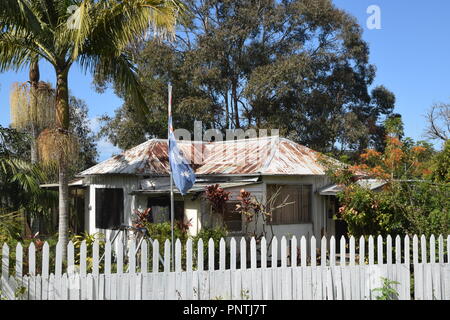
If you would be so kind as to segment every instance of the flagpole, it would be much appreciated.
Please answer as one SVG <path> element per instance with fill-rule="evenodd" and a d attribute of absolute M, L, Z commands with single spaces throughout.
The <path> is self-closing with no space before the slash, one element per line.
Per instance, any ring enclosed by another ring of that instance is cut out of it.
<path fill-rule="evenodd" d="M 174 239 L 174 202 L 173 181 L 173 173 L 169 162 L 170 180 L 170 199 L 171 203 L 170 207 L 171 221 L 171 248 L 172 266 L 172 270 L 175 271 L 175 254 L 174 250 L 175 246 Z M 169 118 L 172 114 L 172 87 L 169 83 L 168 89 L 169 105 L 168 104 Z M 169 139 L 171 131 L 171 129 L 169 126 L 168 133 L 168 149 L 169 147 Z"/>

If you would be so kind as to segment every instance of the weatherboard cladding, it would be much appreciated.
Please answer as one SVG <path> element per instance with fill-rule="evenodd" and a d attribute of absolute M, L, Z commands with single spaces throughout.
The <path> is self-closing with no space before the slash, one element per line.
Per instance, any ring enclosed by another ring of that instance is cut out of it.
<path fill-rule="evenodd" d="M 319 153 L 287 139 L 276 137 L 263 138 L 218 142 L 203 142 L 179 141 L 178 146 L 192 165 L 197 175 L 250 175 L 254 174 L 277 175 L 325 175 L 325 170 L 317 161 Z M 153 139 L 94 166 L 78 175 L 82 176 L 112 174 L 147 175 L 153 176 L 169 174 L 169 169 L 167 141 Z"/>

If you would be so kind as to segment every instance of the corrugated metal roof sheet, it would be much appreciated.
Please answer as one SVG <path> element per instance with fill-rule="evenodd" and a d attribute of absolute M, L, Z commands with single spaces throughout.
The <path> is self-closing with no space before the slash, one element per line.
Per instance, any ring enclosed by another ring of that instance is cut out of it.
<path fill-rule="evenodd" d="M 357 184 L 372 191 L 374 190 L 378 190 L 379 189 L 387 184 L 387 182 L 383 180 L 373 179 L 362 179 L 357 181 Z M 319 191 L 319 194 L 324 196 L 328 195 L 332 195 L 334 196 L 338 194 L 340 192 L 344 190 L 342 185 L 334 184 L 335 185 L 328 186 Z"/>
<path fill-rule="evenodd" d="M 219 142 L 195 142 L 179 141 L 178 145 L 192 165 L 197 175 L 250 175 L 254 174 L 271 175 L 324 175 L 325 171 L 322 165 L 317 162 L 319 153 L 287 139 L 276 137 L 261 138 Z M 158 140 L 154 139 L 146 142 L 121 154 L 111 158 L 79 174 L 81 176 L 110 174 L 151 175 L 168 175 L 169 171 L 167 140 Z"/>

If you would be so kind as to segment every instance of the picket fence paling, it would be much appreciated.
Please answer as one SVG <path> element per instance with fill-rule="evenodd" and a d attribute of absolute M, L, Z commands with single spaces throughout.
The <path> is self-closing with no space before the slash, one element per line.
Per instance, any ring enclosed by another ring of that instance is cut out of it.
<path fill-rule="evenodd" d="M 203 241 L 201 238 L 198 242 L 197 246 L 197 258 L 198 256 L 197 264 L 197 268 L 198 270 L 203 271 L 204 267 L 203 245 Z"/>
<path fill-rule="evenodd" d="M 276 237 L 275 236 L 272 240 L 271 247 L 272 247 L 271 258 L 271 267 L 277 267 L 278 265 L 278 255 L 277 257 L 278 249 L 278 241 Z"/>
<path fill-rule="evenodd" d="M 236 270 L 236 250 L 236 241 L 233 237 L 230 242 L 230 269 L 232 270 Z"/>
<path fill-rule="evenodd" d="M 379 265 L 383 264 L 383 238 L 381 235 L 377 237 L 377 261 Z"/>
<path fill-rule="evenodd" d="M 186 271 L 188 272 L 192 271 L 193 256 L 192 245 L 192 240 L 190 239 L 188 239 L 186 243 Z"/>
<path fill-rule="evenodd" d="M 181 272 L 182 270 L 182 261 L 181 246 L 181 242 L 178 238 L 175 244 L 175 271 L 177 272 Z"/>
<path fill-rule="evenodd" d="M 213 239 L 209 239 L 208 244 L 208 270 L 215 270 L 215 254 L 214 241 Z"/>
<path fill-rule="evenodd" d="M 169 240 L 166 240 L 164 244 L 164 272 L 170 272 L 171 268 L 171 244 Z"/>
<path fill-rule="evenodd" d="M 364 265 L 365 263 L 365 238 L 362 236 L 361 235 L 359 242 L 359 263 L 360 265 Z"/>
<path fill-rule="evenodd" d="M 287 241 L 285 236 L 283 236 L 281 240 L 281 267 L 285 268 L 286 266 L 287 268 Z"/>
<path fill-rule="evenodd" d="M 400 236 L 397 235 L 395 239 L 395 262 L 396 264 L 400 264 L 401 262 L 401 240 Z"/>
<path fill-rule="evenodd" d="M 294 235 L 291 239 L 291 267 L 297 267 L 298 263 L 297 258 L 298 260 L 298 248 L 297 237 L 295 236 Z M 262 242 L 262 247 L 263 249 L 264 247 L 264 252 L 265 254 L 267 249 L 265 248 L 266 244 L 266 242 L 265 238 L 263 238 L 264 242 L 264 244 Z M 264 261 L 265 264 L 267 262 L 263 260 L 267 259 L 266 258 L 266 255 L 264 254 L 265 255 L 260 258 Z M 266 264 L 263 266 L 266 267 Z"/>
<path fill-rule="evenodd" d="M 336 245 L 335 238 L 333 235 L 330 239 L 330 266 L 335 266 L 336 262 Z"/>
<path fill-rule="evenodd" d="M 421 241 L 421 263 L 426 263 L 427 261 L 427 243 L 426 239 L 424 235 L 422 235 L 421 238 L 420 243 Z"/>
<path fill-rule="evenodd" d="M 300 251 L 301 249 L 301 266 L 303 267 L 307 265 L 307 244 L 306 239 L 303 235 L 301 238 Z"/>
<path fill-rule="evenodd" d="M 152 272 L 154 273 L 158 273 L 159 271 L 159 244 L 158 240 L 156 240 L 153 242 L 152 251 L 153 255 L 152 260 L 153 265 L 152 266 Z"/>
<path fill-rule="evenodd" d="M 16 265 L 15 269 L 16 273 L 16 277 L 22 277 L 23 265 L 23 248 L 21 244 L 22 243 L 18 243 L 16 247 Z"/>
<path fill-rule="evenodd" d="M 392 264 L 392 237 L 389 235 L 388 234 L 386 241 L 386 263 L 388 264 Z"/>
<path fill-rule="evenodd" d="M 410 240 L 408 235 L 405 236 L 404 245 L 404 254 L 405 264 L 408 265 L 410 264 Z"/>
<path fill-rule="evenodd" d="M 355 239 L 352 235 L 350 238 L 349 244 L 350 254 L 350 266 L 354 266 L 355 264 Z"/>
<path fill-rule="evenodd" d="M 438 239 L 438 259 L 440 260 L 438 260 L 440 264 L 444 263 L 444 240 L 442 235 L 440 235 Z"/>
<path fill-rule="evenodd" d="M 327 262 L 327 241 L 326 237 L 322 237 L 321 244 L 321 266 L 326 266 Z"/>
<path fill-rule="evenodd" d="M 28 255 L 29 263 L 28 261 L 29 271 L 29 275 L 33 276 L 36 275 L 36 264 L 35 266 L 36 260 L 35 254 L 36 252 L 34 243 L 31 243 L 28 250 Z"/>
<path fill-rule="evenodd" d="M 253 236 L 250 243 L 250 247 L 251 265 L 251 269 L 256 269 L 257 265 L 257 258 L 256 245 L 256 241 L 254 237 Z M 225 243 L 224 239 L 220 240 L 223 241 L 224 245 L 224 249 L 225 247 Z M 225 268 L 221 268 L 222 271 Z"/>
<path fill-rule="evenodd" d="M 310 248 L 311 254 L 311 266 L 315 267 L 316 265 L 316 253 L 317 255 L 316 239 L 313 235 L 311 238 L 311 244 Z"/>

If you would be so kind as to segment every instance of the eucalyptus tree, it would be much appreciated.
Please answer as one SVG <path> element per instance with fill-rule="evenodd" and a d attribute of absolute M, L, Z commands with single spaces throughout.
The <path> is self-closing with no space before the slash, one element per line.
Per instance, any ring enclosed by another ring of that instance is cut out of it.
<path fill-rule="evenodd" d="M 72 144 L 75 139 L 69 133 L 70 118 L 69 111 L 69 87 L 68 76 L 72 66 L 77 62 L 83 70 L 96 74 L 100 74 L 119 85 L 121 89 L 129 93 L 135 107 L 142 112 L 145 108 L 145 103 L 140 91 L 140 84 L 136 76 L 134 67 L 124 49 L 139 37 L 148 36 L 150 29 L 159 36 L 170 36 L 174 34 L 177 16 L 184 6 L 177 0 L 130 0 L 126 1 L 114 0 L 47 0 L 43 1 L 27 0 L 1 0 L 0 5 L 0 72 L 11 69 L 16 70 L 27 66 L 33 61 L 44 59 L 53 66 L 56 78 L 55 119 L 55 129 L 43 132 L 39 142 L 48 145 L 42 151 L 51 151 L 49 155 L 41 154 L 44 159 L 57 161 L 59 168 L 59 239 L 63 245 L 64 257 L 68 238 L 68 161 L 73 155 L 67 153 L 74 149 L 70 146 L 58 150 L 58 156 L 54 157 L 55 150 L 50 147 Z"/>
<path fill-rule="evenodd" d="M 395 103 L 395 95 L 383 86 L 377 87 L 370 91 L 375 78 L 375 67 L 369 63 L 369 48 L 362 36 L 362 30 L 355 18 L 337 7 L 332 0 L 184 0 L 189 12 L 188 18 L 183 20 L 177 32 L 177 41 L 158 44 L 153 41 L 146 41 L 140 46 L 135 46 L 137 53 L 133 54 L 140 78 L 146 80 L 145 97 L 151 102 L 153 118 L 152 123 L 140 121 L 141 117 L 131 110 L 132 105 L 126 101 L 113 117 L 103 117 L 104 123 L 101 133 L 121 148 L 129 148 L 151 137 L 166 135 L 167 114 L 162 107 L 166 96 L 165 82 L 171 81 L 174 88 L 174 125 L 193 131 L 193 119 L 201 120 L 206 128 L 224 129 L 279 128 L 281 134 L 318 151 L 340 154 L 349 150 L 357 154 L 368 147 L 383 148 L 384 142 L 383 121 L 392 114 Z"/>

